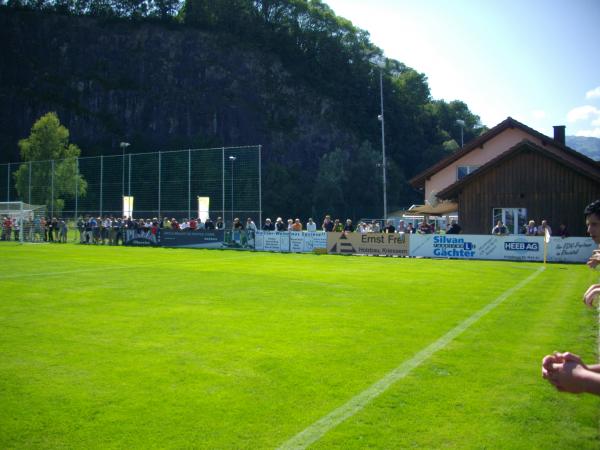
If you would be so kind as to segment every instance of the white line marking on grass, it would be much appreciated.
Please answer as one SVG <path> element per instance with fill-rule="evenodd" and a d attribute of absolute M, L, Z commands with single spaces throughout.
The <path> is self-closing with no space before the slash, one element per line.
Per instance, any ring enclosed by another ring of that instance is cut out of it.
<path fill-rule="evenodd" d="M 512 294 L 526 285 L 539 275 L 545 269 L 542 265 L 536 271 L 514 286 L 506 291 L 486 306 L 462 322 L 444 335 L 393 370 L 369 387 L 351 399 L 346 403 L 320 419 L 280 446 L 279 450 L 296 449 L 304 449 L 321 438 L 330 430 L 362 410 L 365 406 L 384 392 L 390 387 L 405 376 L 435 353 L 445 347 L 454 339 L 484 316 L 502 303 Z"/>

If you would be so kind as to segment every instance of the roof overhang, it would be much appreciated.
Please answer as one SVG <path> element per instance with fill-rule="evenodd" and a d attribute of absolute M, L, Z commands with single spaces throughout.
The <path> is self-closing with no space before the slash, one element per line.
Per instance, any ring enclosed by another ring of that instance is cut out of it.
<path fill-rule="evenodd" d="M 444 201 L 439 203 L 434 206 L 428 204 L 422 205 L 414 205 L 404 214 L 409 215 L 428 215 L 441 216 L 450 214 L 458 211 L 458 204 L 454 202 L 450 201 Z"/>

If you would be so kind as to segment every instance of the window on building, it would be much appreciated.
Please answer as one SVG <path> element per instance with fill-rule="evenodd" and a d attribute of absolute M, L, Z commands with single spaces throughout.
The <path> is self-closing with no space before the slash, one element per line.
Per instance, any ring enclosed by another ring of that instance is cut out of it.
<path fill-rule="evenodd" d="M 481 166 L 458 166 L 457 169 L 457 180 L 460 180 L 466 176 L 470 174 L 479 168 Z"/>
<path fill-rule="evenodd" d="M 498 220 L 502 221 L 510 234 L 522 234 L 522 231 L 526 224 L 527 216 L 527 212 L 526 208 L 494 208 L 493 211 L 492 224 L 490 230 L 495 226 Z"/>

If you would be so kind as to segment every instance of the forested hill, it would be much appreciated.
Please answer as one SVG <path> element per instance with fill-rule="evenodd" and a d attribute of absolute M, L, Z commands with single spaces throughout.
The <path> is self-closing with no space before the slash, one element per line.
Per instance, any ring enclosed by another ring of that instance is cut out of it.
<path fill-rule="evenodd" d="M 129 141 L 133 152 L 257 144 L 263 144 L 263 203 L 266 214 L 292 216 L 321 215 L 326 211 L 341 217 L 381 216 L 381 144 L 379 114 L 379 68 L 371 61 L 383 53 L 369 41 L 368 34 L 336 15 L 321 1 L 285 1 L 275 2 L 236 0 L 237 8 L 224 8 L 225 1 L 187 1 L 182 8 L 155 15 L 114 11 L 72 10 L 50 6 L 60 2 L 38 2 L 46 7 L 37 10 L 0 6 L 0 152 L 3 162 L 18 160 L 17 142 L 28 135 L 33 122 L 48 111 L 55 111 L 85 156 L 120 153 L 118 142 Z M 465 120 L 465 142 L 480 132 L 478 119 L 462 102 L 431 101 L 426 77 L 396 61 L 386 59 L 383 79 L 390 210 L 419 199 L 405 181 L 456 148 L 461 136 L 456 120 Z"/>

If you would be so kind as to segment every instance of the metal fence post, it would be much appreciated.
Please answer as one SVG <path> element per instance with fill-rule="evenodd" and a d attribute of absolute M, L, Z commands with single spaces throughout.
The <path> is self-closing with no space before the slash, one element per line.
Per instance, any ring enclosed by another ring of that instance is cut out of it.
<path fill-rule="evenodd" d="M 222 216 L 221 216 L 223 221 L 225 221 L 225 147 L 222 147 Z"/>
<path fill-rule="evenodd" d="M 51 217 L 54 217 L 54 160 L 51 160 L 51 209 Z"/>
<path fill-rule="evenodd" d="M 78 188 L 79 168 L 79 158 L 76 158 L 76 167 L 75 188 L 75 213 L 74 218 L 77 219 L 78 215 Z"/>
<path fill-rule="evenodd" d="M 131 153 L 129 153 L 128 156 L 128 196 L 131 196 Z"/>
<path fill-rule="evenodd" d="M 161 216 L 161 187 L 162 159 L 162 152 L 159 152 L 158 157 L 158 217 L 157 217 L 160 222 Z"/>
<path fill-rule="evenodd" d="M 100 155 L 100 188 L 99 209 L 99 216 L 102 217 L 103 213 L 103 155 Z"/>
<path fill-rule="evenodd" d="M 11 201 L 10 200 L 10 167 L 11 163 L 8 163 L 7 170 L 7 202 Z"/>
<path fill-rule="evenodd" d="M 32 163 L 33 162 L 29 161 L 29 165 L 28 182 L 28 202 L 31 206 L 31 187 L 32 169 Z"/>
<path fill-rule="evenodd" d="M 188 220 L 190 219 L 191 215 L 191 149 L 188 149 L 188 217 L 187 215 Z"/>
<path fill-rule="evenodd" d="M 262 170 L 262 166 L 261 162 L 262 160 L 261 156 L 262 150 L 262 145 L 258 145 L 258 175 L 259 173 L 258 179 L 259 201 L 259 223 L 258 227 L 260 228 L 262 224 Z"/>

